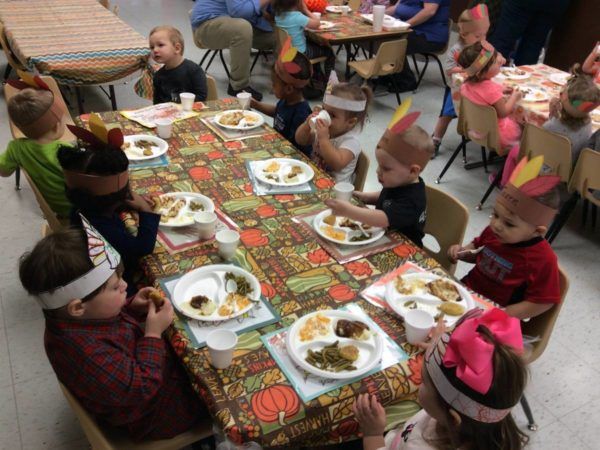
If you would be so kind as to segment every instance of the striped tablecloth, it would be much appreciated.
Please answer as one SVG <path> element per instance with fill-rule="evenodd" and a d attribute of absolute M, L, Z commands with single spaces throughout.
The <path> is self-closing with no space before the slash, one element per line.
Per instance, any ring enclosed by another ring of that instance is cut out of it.
<path fill-rule="evenodd" d="M 77 85 L 89 85 L 106 83 L 120 79 L 144 67 L 150 52 L 146 38 L 142 36 L 95 0 L 23 0 L 19 1 L 0 1 L 0 20 L 4 26 L 9 45 L 16 56 L 28 69 L 52 76 L 62 84 Z"/>

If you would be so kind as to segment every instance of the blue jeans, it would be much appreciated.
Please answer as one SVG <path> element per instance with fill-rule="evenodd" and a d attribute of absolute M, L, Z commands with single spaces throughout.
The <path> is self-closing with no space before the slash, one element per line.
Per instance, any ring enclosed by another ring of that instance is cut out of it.
<path fill-rule="evenodd" d="M 500 18 L 496 26 L 494 33 L 489 40 L 500 53 L 508 59 L 515 49 L 513 58 L 516 65 L 523 65 L 536 64 L 549 33 L 568 7 L 570 0 L 503 0 Z"/>

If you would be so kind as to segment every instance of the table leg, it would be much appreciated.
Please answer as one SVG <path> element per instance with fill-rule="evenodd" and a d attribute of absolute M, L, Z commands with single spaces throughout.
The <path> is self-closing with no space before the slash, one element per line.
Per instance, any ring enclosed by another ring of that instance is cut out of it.
<path fill-rule="evenodd" d="M 112 110 L 115 111 L 117 110 L 116 96 L 114 86 L 113 84 L 109 85 L 109 95 L 111 102 Z"/>
<path fill-rule="evenodd" d="M 344 46 L 347 55 L 346 62 L 345 79 L 348 80 L 350 76 L 350 69 L 349 62 L 352 61 L 352 54 L 351 45 L 347 42 Z"/>
<path fill-rule="evenodd" d="M 74 86 L 76 96 L 79 114 L 84 114 L 85 110 L 84 109 L 83 101 L 83 96 L 81 92 L 81 88 L 78 86 Z"/>

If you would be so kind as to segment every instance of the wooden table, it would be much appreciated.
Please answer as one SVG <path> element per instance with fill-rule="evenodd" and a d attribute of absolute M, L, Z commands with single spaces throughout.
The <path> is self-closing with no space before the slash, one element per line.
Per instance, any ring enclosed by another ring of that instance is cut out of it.
<path fill-rule="evenodd" d="M 169 332 L 170 342 L 189 372 L 194 389 L 205 402 L 218 425 L 236 442 L 255 441 L 265 447 L 288 445 L 292 447 L 340 442 L 356 439 L 359 428 L 351 409 L 356 393 L 375 392 L 387 408 L 389 420 L 404 421 L 420 408 L 416 402 L 422 356 L 405 342 L 403 326 L 398 318 L 359 298 L 357 293 L 408 259 L 426 268 L 438 268 L 438 263 L 409 241 L 402 238 L 395 248 L 341 265 L 326 252 L 313 237 L 291 220 L 293 216 L 324 208 L 322 200 L 330 196 L 333 180 L 314 166 L 316 194 L 253 196 L 244 161 L 274 157 L 305 158 L 274 131 L 253 139 L 223 143 L 196 117 L 175 123 L 168 153 L 170 166 L 132 171 L 131 182 L 134 189 L 144 195 L 175 191 L 200 191 L 214 200 L 216 206 L 239 225 L 242 244 L 234 261 L 251 272 L 260 280 L 263 296 L 282 316 L 280 323 L 241 335 L 232 366 L 224 370 L 215 370 L 210 366 L 207 349 L 194 349 L 178 318 Z M 318 308 L 337 308 L 348 302 L 358 302 L 376 323 L 411 355 L 407 360 L 304 404 L 299 398 L 295 411 L 285 411 L 286 401 L 274 400 L 276 395 L 298 396 L 260 340 L 260 335 L 290 325 L 299 317 Z M 154 254 L 144 259 L 142 264 L 147 276 L 155 283 L 161 278 L 185 273 L 195 268 L 220 261 L 215 248 L 210 244 L 171 254 L 158 242 Z M 114 112 L 101 114 L 108 125 L 120 125 L 126 134 L 149 133 L 146 129 Z M 264 408 L 282 408 L 286 420 L 265 419 L 255 396 L 266 391 L 273 402 Z M 210 115 L 219 110 L 237 108 L 237 102 L 231 98 L 211 104 Z"/>
<path fill-rule="evenodd" d="M 74 86 L 93 85 L 113 82 L 144 68 L 150 52 L 147 40 L 111 12 L 94 0 L 23 0 L 19 1 L 0 1 L 0 20 L 4 26 L 6 36 L 11 49 L 21 63 L 31 71 L 36 70 L 43 74 L 53 76 L 60 84 Z M 114 91 L 111 85 L 111 99 L 116 110 Z"/>

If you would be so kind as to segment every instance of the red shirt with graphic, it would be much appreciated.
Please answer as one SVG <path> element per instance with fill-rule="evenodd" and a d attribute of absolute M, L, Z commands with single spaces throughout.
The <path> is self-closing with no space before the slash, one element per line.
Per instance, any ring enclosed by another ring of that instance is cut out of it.
<path fill-rule="evenodd" d="M 546 240 L 541 237 L 514 244 L 504 244 L 500 242 L 488 225 L 479 237 L 475 238 L 473 243 L 476 248 L 484 247 L 482 251 L 478 253 L 475 266 L 462 280 L 468 287 L 502 306 L 506 306 L 526 300 L 535 303 L 560 303 L 559 272 L 558 268 L 557 257 Z"/>

